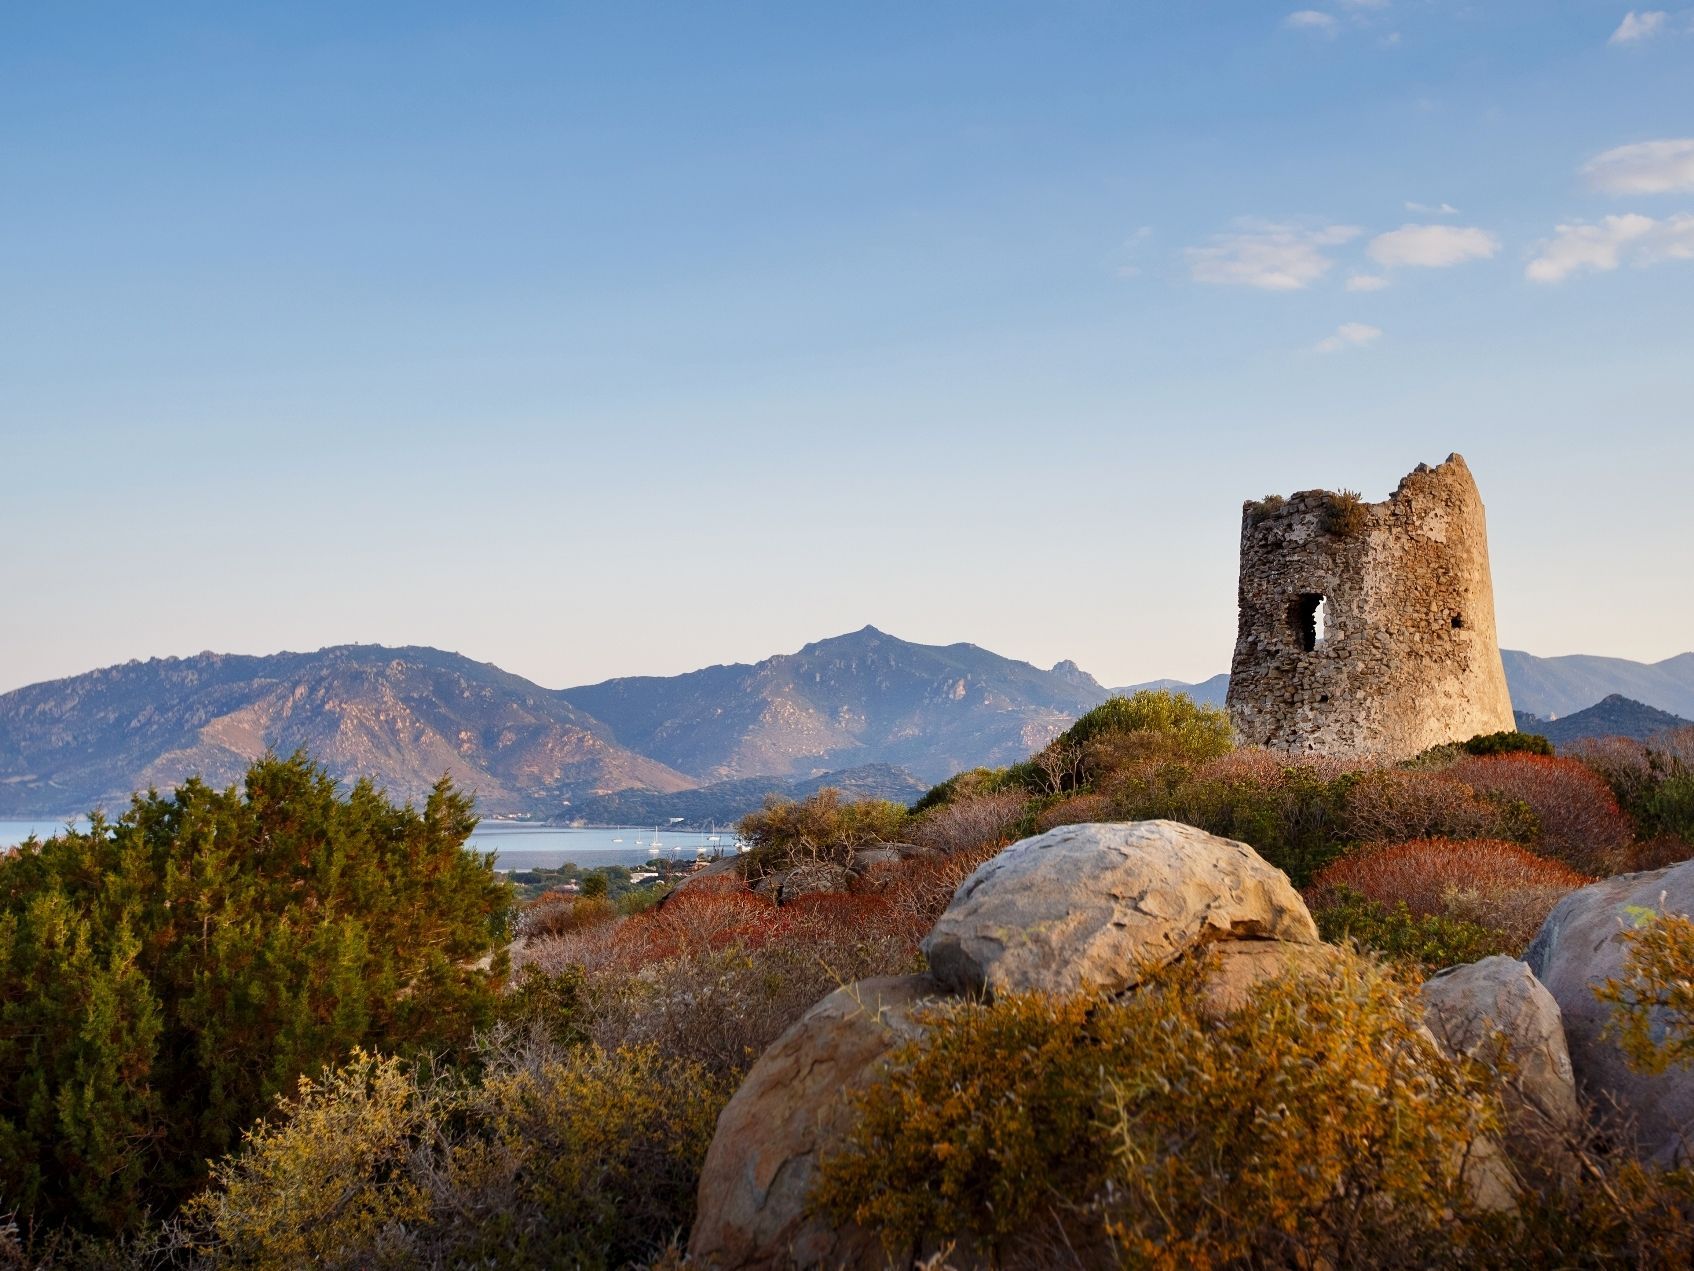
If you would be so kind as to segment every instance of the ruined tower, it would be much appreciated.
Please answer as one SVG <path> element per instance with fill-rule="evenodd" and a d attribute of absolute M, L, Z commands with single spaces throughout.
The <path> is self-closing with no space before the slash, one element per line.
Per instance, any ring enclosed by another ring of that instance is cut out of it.
<path fill-rule="evenodd" d="M 1465 460 L 1455 453 L 1438 466 L 1419 465 L 1385 502 L 1370 504 L 1351 494 L 1314 490 L 1244 504 L 1241 538 L 1238 633 L 1227 697 L 1229 713 L 1243 743 L 1290 751 L 1403 758 L 1436 744 L 1515 727 L 1497 642 L 1483 505 Z"/>

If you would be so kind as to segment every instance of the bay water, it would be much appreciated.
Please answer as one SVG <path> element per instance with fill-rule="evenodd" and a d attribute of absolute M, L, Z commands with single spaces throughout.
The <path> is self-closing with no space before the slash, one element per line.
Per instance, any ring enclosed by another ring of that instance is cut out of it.
<path fill-rule="evenodd" d="M 496 867 L 503 870 L 555 868 L 567 863 L 589 868 L 612 865 L 635 866 L 657 857 L 688 861 L 703 855 L 729 854 L 736 850 L 736 836 L 730 832 L 715 834 L 675 832 L 665 827 L 553 827 L 510 822 L 483 821 L 467 843 L 475 850 L 494 853 Z M 12 847 L 32 836 L 47 838 L 65 827 L 65 821 L 0 820 L 0 849 Z"/>

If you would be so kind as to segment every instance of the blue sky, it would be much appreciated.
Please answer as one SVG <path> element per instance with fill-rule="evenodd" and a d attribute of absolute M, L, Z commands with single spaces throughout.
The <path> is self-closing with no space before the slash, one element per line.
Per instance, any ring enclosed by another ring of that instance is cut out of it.
<path fill-rule="evenodd" d="M 1233 637 L 1240 501 L 1318 485 L 1384 496 L 1414 464 L 1464 452 L 1488 502 L 1501 642 L 1540 653 L 1592 652 L 1654 660 L 1694 647 L 1694 9 L 1644 10 L 1598 1 L 1036 4 L 12 5 L 0 17 L 0 553 L 0 689 L 134 657 L 376 641 L 449 647 L 554 685 L 759 657 L 870 622 L 913 640 L 973 642 L 1045 665 L 1069 656 L 1109 683 L 1224 670 Z"/>

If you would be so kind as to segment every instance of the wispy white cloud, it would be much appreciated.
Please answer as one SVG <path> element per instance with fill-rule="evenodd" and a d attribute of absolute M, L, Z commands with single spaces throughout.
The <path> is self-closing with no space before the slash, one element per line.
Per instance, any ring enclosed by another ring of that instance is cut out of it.
<path fill-rule="evenodd" d="M 1608 43 L 1614 45 L 1638 43 L 1662 33 L 1666 28 L 1669 16 L 1666 11 L 1643 10 L 1639 13 L 1630 10 L 1609 38 Z"/>
<path fill-rule="evenodd" d="M 1410 224 L 1374 237 L 1367 250 L 1370 257 L 1384 267 L 1445 268 L 1470 261 L 1491 258 L 1499 250 L 1499 241 L 1493 234 L 1479 228 L 1426 224 Z"/>
<path fill-rule="evenodd" d="M 1312 9 L 1305 9 L 1292 12 L 1284 19 L 1284 25 L 1291 28 L 1310 31 L 1333 36 L 1337 27 L 1337 19 L 1329 13 Z"/>
<path fill-rule="evenodd" d="M 1356 227 L 1343 225 L 1312 227 L 1279 223 L 1245 222 L 1235 231 L 1214 236 L 1207 245 L 1187 248 L 1185 254 L 1194 281 L 1207 284 L 1246 286 L 1275 291 L 1302 290 L 1323 277 L 1335 263 L 1324 249 L 1349 242 L 1363 232 Z"/>
<path fill-rule="evenodd" d="M 1333 0 L 1333 10 L 1308 8 L 1290 12 L 1283 20 L 1285 26 L 1331 37 L 1337 34 L 1344 18 L 1352 27 L 1374 26 L 1390 7 L 1391 0 Z M 1385 42 L 1389 44 L 1398 43 L 1398 33 L 1390 33 Z"/>
<path fill-rule="evenodd" d="M 1155 232 L 1151 226 L 1141 226 L 1128 236 L 1120 247 L 1115 272 L 1118 277 L 1127 279 L 1139 276 L 1142 271 L 1136 260 L 1142 249 L 1153 236 Z"/>
<path fill-rule="evenodd" d="M 1321 340 L 1313 347 L 1313 351 L 1322 354 L 1331 354 L 1350 349 L 1366 347 L 1376 342 L 1384 334 L 1381 329 L 1371 325 L 1353 322 L 1340 325 L 1333 334 Z"/>
<path fill-rule="evenodd" d="M 1389 280 L 1384 276 L 1380 275 L 1355 273 L 1348 278 L 1344 288 L 1350 292 L 1370 292 L 1380 290 L 1389 286 Z"/>
<path fill-rule="evenodd" d="M 1429 215 L 1450 216 L 1459 214 L 1459 209 L 1448 203 L 1444 202 L 1433 205 L 1410 201 L 1406 201 L 1404 205 L 1406 211 L 1419 215 Z"/>
<path fill-rule="evenodd" d="M 1652 194 L 1694 190 L 1694 138 L 1656 140 L 1625 145 L 1603 152 L 1584 165 L 1581 172 L 1594 187 L 1611 194 Z"/>
<path fill-rule="evenodd" d="M 1605 217 L 1597 223 L 1581 222 L 1557 226 L 1553 237 L 1537 245 L 1537 255 L 1526 265 L 1526 277 L 1535 282 L 1556 283 L 1585 270 L 1607 273 L 1626 263 L 1640 267 L 1671 261 L 1694 261 L 1694 214 L 1684 213 L 1661 219 L 1632 213 Z"/>

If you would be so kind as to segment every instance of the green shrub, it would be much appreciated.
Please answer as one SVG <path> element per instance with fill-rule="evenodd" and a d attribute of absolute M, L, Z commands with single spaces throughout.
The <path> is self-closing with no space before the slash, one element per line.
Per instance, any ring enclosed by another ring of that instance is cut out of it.
<path fill-rule="evenodd" d="M 1554 750 L 1551 742 L 1544 736 L 1513 730 L 1477 735 L 1459 744 L 1464 753 L 1474 756 L 1483 756 L 1510 753 L 1524 753 L 1546 756 L 1553 756 Z"/>
<path fill-rule="evenodd" d="M 1398 962 L 1414 964 L 1429 974 L 1449 966 L 1472 962 L 1500 953 L 1518 955 L 1521 943 L 1502 931 L 1442 914 L 1414 915 L 1403 900 L 1390 905 L 1369 899 L 1346 887 L 1333 889 L 1312 911 L 1322 937 L 1333 943 L 1352 942 L 1365 949 L 1376 951 Z"/>
<path fill-rule="evenodd" d="M 882 1079 L 851 1096 L 858 1118 L 841 1151 L 823 1161 L 812 1204 L 831 1219 L 879 1229 L 895 1259 L 929 1240 L 965 1239 L 995 1258 L 1066 1245 L 1082 1263 L 1138 1266 L 1315 1265 L 1344 1252 L 1346 1265 L 1371 1265 L 1373 1252 L 1431 1256 L 1451 1245 L 1455 1220 L 1469 1212 L 1460 1170 L 1468 1144 L 1498 1123 L 1498 1104 L 1472 1074 L 1442 1057 L 1422 1029 L 1422 1012 L 1408 988 L 1368 960 L 1344 959 L 1330 972 L 1256 985 L 1242 1009 L 1218 1019 L 1205 1004 L 1202 964 L 1164 968 L 1123 1001 L 1009 995 L 988 1004 L 956 1003 L 931 1012 L 927 1035 L 896 1050 Z"/>
<path fill-rule="evenodd" d="M 1271 864 L 1287 873 L 1296 886 L 1304 886 L 1317 871 L 1341 853 L 1346 841 L 1340 836 L 1341 810 L 1349 779 L 1328 780 L 1320 772 L 1290 764 L 1270 784 L 1251 777 L 1197 775 L 1178 782 L 1164 801 L 1163 815 L 1223 837 L 1246 842 Z"/>
<path fill-rule="evenodd" d="M 1008 769 L 991 769 L 979 767 L 958 773 L 934 786 L 910 806 L 914 815 L 925 813 L 973 795 L 998 793 L 1018 786 L 1017 782 L 1008 778 Z"/>
<path fill-rule="evenodd" d="M 543 1035 L 555 1045 L 563 1047 L 579 1044 L 588 1040 L 585 1012 L 585 975 L 581 966 L 570 966 L 551 974 L 532 964 L 524 967 L 509 990 L 500 998 L 497 1008 L 497 1021 L 520 1033 Z"/>
<path fill-rule="evenodd" d="M 421 810 L 399 808 L 363 781 L 342 796 L 324 770 L 299 755 L 253 764 L 242 788 L 218 792 L 192 779 L 170 796 L 139 796 L 116 823 L 100 818 L 0 860 L 0 1195 L 35 1224 L 113 1233 L 135 1226 L 147 1211 L 164 1212 L 205 1179 L 206 1159 L 223 1154 L 278 1093 L 361 1045 L 417 1054 L 465 1047 L 492 1016 L 505 955 L 483 960 L 503 937 L 510 893 L 485 857 L 463 849 L 475 821 L 470 802 L 442 781 Z"/>
<path fill-rule="evenodd" d="M 618 898 L 616 905 L 619 914 L 626 917 L 650 911 L 664 900 L 674 890 L 670 886 L 657 883 L 650 884 L 630 890 Z"/>
<path fill-rule="evenodd" d="M 750 847 L 745 857 L 748 877 L 755 878 L 810 860 L 845 861 L 855 848 L 899 839 L 912 813 L 902 804 L 876 799 L 844 801 L 836 789 L 825 788 L 801 801 L 771 797 L 762 810 L 744 817 L 737 828 Z"/>
<path fill-rule="evenodd" d="M 666 1059 L 655 1048 L 554 1050 L 532 1044 L 489 1055 L 480 1082 L 358 1050 L 347 1065 L 308 1081 L 247 1135 L 244 1149 L 214 1164 L 212 1186 L 184 1207 L 185 1226 L 210 1263 L 279 1271 L 301 1266 L 354 1267 L 467 1266 L 612 1268 L 649 1260 L 689 1226 L 700 1163 L 728 1089 L 695 1066 Z"/>
<path fill-rule="evenodd" d="M 1643 837 L 1669 836 L 1694 845 L 1694 773 L 1681 772 L 1665 776 L 1643 793 L 1631 810 Z"/>
<path fill-rule="evenodd" d="M 1158 734 L 1170 747 L 1164 754 L 1197 762 L 1225 753 L 1232 747 L 1232 732 L 1227 713 L 1219 708 L 1198 704 L 1188 694 L 1166 690 L 1141 690 L 1128 697 L 1115 696 L 1082 715 L 1056 740 L 1078 747 L 1111 734 Z"/>
<path fill-rule="evenodd" d="M 1275 494 L 1268 494 L 1258 501 L 1246 501 L 1243 507 L 1244 513 L 1250 524 L 1256 527 L 1272 517 L 1286 506 L 1286 497 Z"/>

